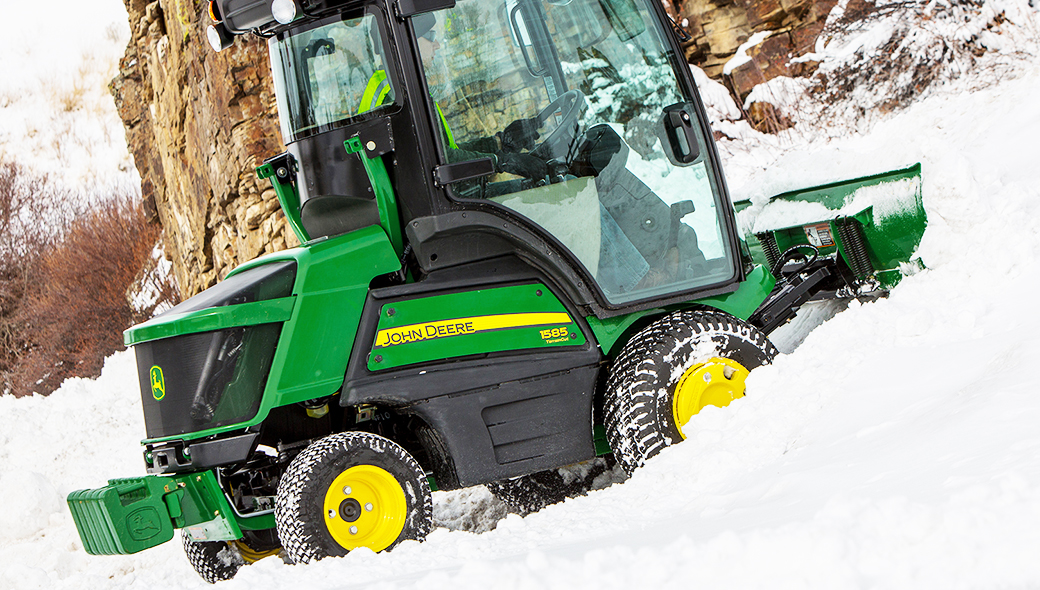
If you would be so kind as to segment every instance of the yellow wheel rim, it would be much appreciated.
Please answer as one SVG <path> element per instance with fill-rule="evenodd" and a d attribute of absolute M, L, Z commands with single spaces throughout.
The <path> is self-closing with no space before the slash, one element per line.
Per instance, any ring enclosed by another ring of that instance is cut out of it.
<path fill-rule="evenodd" d="M 682 429 L 696 413 L 708 405 L 724 407 L 737 398 L 744 397 L 746 377 L 750 374 L 748 370 L 738 363 L 729 359 L 717 357 L 690 367 L 678 382 L 673 398 L 672 408 L 674 421 L 681 436 L 686 437 L 682 433 Z"/>
<path fill-rule="evenodd" d="M 404 491 L 393 475 L 378 466 L 360 465 L 345 470 L 334 481 L 326 493 L 323 506 L 326 526 L 332 537 L 338 544 L 348 550 L 366 546 L 376 552 L 386 549 L 397 540 L 405 526 L 407 515 L 407 505 Z"/>

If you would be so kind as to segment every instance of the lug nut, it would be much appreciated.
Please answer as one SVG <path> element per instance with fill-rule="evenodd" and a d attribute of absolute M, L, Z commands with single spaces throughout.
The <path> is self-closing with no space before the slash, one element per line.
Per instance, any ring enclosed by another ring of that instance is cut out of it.
<path fill-rule="evenodd" d="M 371 503 L 366 503 L 365 506 L 365 510 L 371 512 L 374 508 L 373 504 Z"/>
<path fill-rule="evenodd" d="M 349 496 L 352 492 L 352 491 L 351 487 L 347 486 L 346 485 L 343 489 L 343 492 L 344 494 Z"/>
<path fill-rule="evenodd" d="M 358 528 L 355 526 L 351 526 L 349 530 L 352 535 L 356 535 L 358 532 Z"/>
<path fill-rule="evenodd" d="M 334 519 L 336 516 L 336 511 L 331 509 L 328 512 L 328 518 L 330 519 Z"/>
<path fill-rule="evenodd" d="M 705 382 L 708 383 L 710 383 L 712 381 L 712 377 L 710 373 L 705 373 L 703 377 Z"/>

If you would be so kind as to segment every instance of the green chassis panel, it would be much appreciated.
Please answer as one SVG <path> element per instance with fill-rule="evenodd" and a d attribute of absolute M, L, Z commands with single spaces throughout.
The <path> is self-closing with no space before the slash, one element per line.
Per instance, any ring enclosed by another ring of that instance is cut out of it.
<path fill-rule="evenodd" d="M 243 537 L 240 529 L 254 526 L 240 526 L 212 471 L 174 476 L 152 476 L 110 480 L 109 485 L 102 488 L 72 492 L 66 499 L 85 550 L 92 555 L 132 554 L 159 545 L 171 539 L 175 528 L 186 528 L 195 540 L 231 540 Z M 243 523 L 261 524 L 273 526 L 273 518 L 263 516 L 243 519 Z"/>
<path fill-rule="evenodd" d="M 332 239 L 315 241 L 300 247 L 266 256 L 237 267 L 231 274 L 280 260 L 296 260 L 297 274 L 292 297 L 240 305 L 212 308 L 175 316 L 162 316 L 127 331 L 124 337 L 128 343 L 139 343 L 156 338 L 221 328 L 272 322 L 272 317 L 284 321 L 270 374 L 257 415 L 245 422 L 196 432 L 187 436 L 198 438 L 255 425 L 263 421 L 272 408 L 329 395 L 340 388 L 352 348 L 371 278 L 400 270 L 400 263 L 386 235 L 381 228 L 372 226 Z M 186 437 L 181 435 L 146 440 L 147 444 Z M 286 316 L 289 301 L 292 300 L 291 312 Z"/>
<path fill-rule="evenodd" d="M 763 266 L 756 266 L 735 292 L 724 295 L 700 299 L 677 305 L 647 310 L 617 317 L 602 319 L 592 316 L 586 318 L 601 349 L 606 356 L 613 358 L 628 339 L 636 323 L 643 318 L 661 315 L 667 312 L 705 306 L 717 309 L 746 321 L 770 294 L 775 284 L 775 279 Z"/>
<path fill-rule="evenodd" d="M 530 284 L 418 298 L 386 305 L 381 309 L 377 333 L 368 362 L 369 370 L 376 371 L 417 363 L 491 352 L 565 346 L 584 345 L 587 339 L 561 302 L 543 284 Z"/>

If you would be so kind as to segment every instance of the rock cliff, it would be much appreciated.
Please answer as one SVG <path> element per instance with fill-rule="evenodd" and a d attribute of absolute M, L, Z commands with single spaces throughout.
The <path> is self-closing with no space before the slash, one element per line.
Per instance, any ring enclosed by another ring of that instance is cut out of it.
<path fill-rule="evenodd" d="M 125 0 L 133 35 L 121 62 L 119 74 L 110 84 L 141 179 L 144 203 L 164 228 L 165 246 L 183 295 L 188 296 L 209 287 L 239 263 L 296 243 L 281 213 L 273 189 L 257 180 L 253 169 L 267 157 L 284 151 L 278 130 L 274 93 L 268 72 L 265 42 L 245 37 L 228 50 L 216 54 L 205 40 L 206 4 L 203 0 Z"/>
<path fill-rule="evenodd" d="M 274 191 L 255 177 L 254 167 L 282 150 L 265 43 L 249 36 L 239 38 L 231 48 L 219 53 L 212 51 L 204 37 L 208 19 L 205 0 L 125 0 L 133 34 L 111 89 L 126 130 L 127 139 L 142 179 L 142 192 L 147 207 L 165 230 L 165 247 L 184 297 L 208 288 L 235 266 L 262 254 L 295 245 L 296 241 L 278 207 Z M 721 79 L 724 65 L 755 32 L 768 31 L 767 39 L 745 51 L 751 59 L 724 78 L 736 98 L 743 99 L 755 85 L 779 75 L 800 75 L 807 66 L 789 66 L 790 58 L 811 49 L 835 0 L 663 0 L 667 9 L 693 38 L 683 46 L 688 60 Z"/>
<path fill-rule="evenodd" d="M 824 26 L 828 14 L 838 0 L 694 0 L 676 1 L 664 0 L 665 6 L 692 39 L 684 44 L 687 60 L 699 66 L 712 78 L 724 79 L 737 98 L 744 99 L 755 86 L 780 75 L 799 76 L 811 73 L 812 65 L 790 63 L 791 59 L 811 51 Z M 762 33 L 763 41 L 745 50 L 749 60 L 723 77 L 724 66 L 755 33 Z"/>

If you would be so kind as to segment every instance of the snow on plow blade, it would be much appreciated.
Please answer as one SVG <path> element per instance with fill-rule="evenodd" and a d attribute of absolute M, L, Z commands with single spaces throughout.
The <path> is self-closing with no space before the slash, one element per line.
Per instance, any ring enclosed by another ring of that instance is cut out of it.
<path fill-rule="evenodd" d="M 151 476 L 110 480 L 107 487 L 71 492 L 67 501 L 84 547 L 89 554 L 100 555 L 131 554 L 159 545 L 171 539 L 175 528 L 190 527 L 197 529 L 206 540 L 229 540 L 241 537 L 241 532 L 230 512 L 230 508 L 212 472 L 173 477 Z"/>
<path fill-rule="evenodd" d="M 921 166 L 920 162 L 908 168 L 784 193 L 773 197 L 757 211 L 746 201 L 735 204 L 747 231 L 748 244 L 757 263 L 773 268 L 786 250 L 801 245 L 810 245 L 817 249 L 821 257 L 835 254 L 843 260 L 857 281 L 872 282 L 884 289 L 893 287 L 905 273 L 922 238 L 927 222 L 922 200 Z"/>

